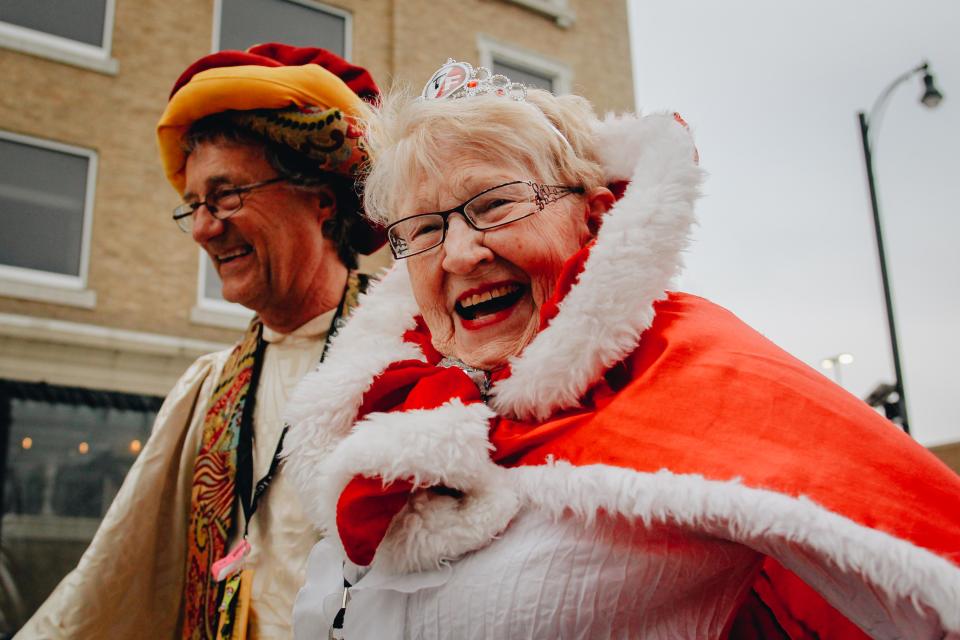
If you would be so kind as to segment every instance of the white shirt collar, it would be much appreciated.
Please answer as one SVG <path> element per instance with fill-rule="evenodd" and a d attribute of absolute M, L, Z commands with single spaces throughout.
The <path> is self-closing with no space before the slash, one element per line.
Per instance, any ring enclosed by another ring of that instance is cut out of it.
<path fill-rule="evenodd" d="M 336 314 L 337 308 L 335 307 L 311 319 L 289 333 L 284 334 L 264 325 L 263 330 L 263 338 L 268 343 L 275 344 L 290 339 L 313 340 L 324 335 L 329 331 L 333 318 Z"/>

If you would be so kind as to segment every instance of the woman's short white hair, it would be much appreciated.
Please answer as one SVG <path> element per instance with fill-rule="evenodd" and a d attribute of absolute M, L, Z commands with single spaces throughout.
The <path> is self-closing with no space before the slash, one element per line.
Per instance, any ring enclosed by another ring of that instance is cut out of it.
<path fill-rule="evenodd" d="M 555 96 L 543 90 L 529 89 L 525 102 L 490 95 L 448 100 L 427 100 L 412 98 L 403 90 L 390 92 L 367 122 L 366 133 L 373 161 L 366 177 L 364 199 L 366 216 L 383 225 L 415 212 L 396 211 L 398 200 L 422 180 L 444 180 L 444 166 L 452 152 L 525 172 L 517 179 L 534 179 L 550 184 L 581 186 L 588 190 L 603 185 L 603 171 L 595 155 L 593 133 L 599 122 L 589 101 L 577 96 Z"/>

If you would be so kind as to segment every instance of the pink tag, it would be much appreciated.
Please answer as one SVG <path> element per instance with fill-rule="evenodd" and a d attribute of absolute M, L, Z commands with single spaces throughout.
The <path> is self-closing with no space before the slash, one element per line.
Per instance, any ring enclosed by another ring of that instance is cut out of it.
<path fill-rule="evenodd" d="M 238 571 L 243 561 L 249 554 L 252 548 L 246 538 L 244 538 L 225 556 L 213 564 L 212 569 L 213 576 L 216 581 L 221 581 L 229 577 Z"/>

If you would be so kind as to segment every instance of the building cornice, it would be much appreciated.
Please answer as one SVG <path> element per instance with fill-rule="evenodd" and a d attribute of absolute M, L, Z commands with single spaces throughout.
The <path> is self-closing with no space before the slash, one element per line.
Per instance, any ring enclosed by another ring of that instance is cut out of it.
<path fill-rule="evenodd" d="M 166 394 L 179 376 L 198 356 L 228 348 L 227 344 L 181 337 L 127 330 L 18 314 L 0 313 L 0 377 L 12 379 L 161 396 Z"/>

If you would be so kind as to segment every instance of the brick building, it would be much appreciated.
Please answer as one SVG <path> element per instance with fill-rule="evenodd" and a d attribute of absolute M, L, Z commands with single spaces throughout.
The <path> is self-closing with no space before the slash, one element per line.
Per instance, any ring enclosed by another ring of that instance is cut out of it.
<path fill-rule="evenodd" d="M 7 0 L 0 5 L 0 64 L 5 84 L 0 96 L 0 464 L 3 480 L 3 518 L 0 527 L 0 637 L 17 628 L 78 559 L 147 436 L 160 400 L 193 358 L 232 342 L 250 314 L 220 299 L 217 277 L 188 236 L 178 231 L 168 215 L 178 198 L 162 177 L 153 132 L 174 79 L 190 62 L 208 52 L 274 40 L 326 47 L 367 68 L 384 88 L 397 80 L 418 89 L 447 56 L 482 64 L 525 83 L 588 96 L 600 111 L 633 109 L 633 100 L 626 0 L 611 0 L 217 0 Z M 368 266 L 386 263 L 386 256 L 377 256 Z"/>

